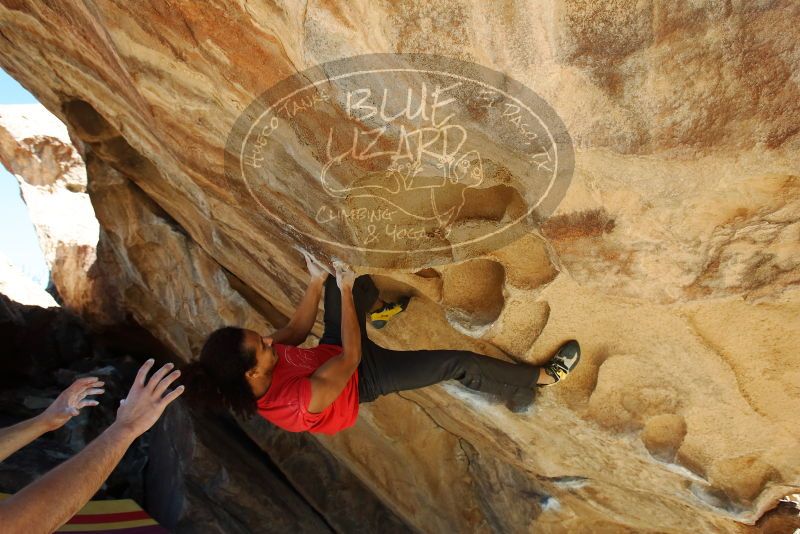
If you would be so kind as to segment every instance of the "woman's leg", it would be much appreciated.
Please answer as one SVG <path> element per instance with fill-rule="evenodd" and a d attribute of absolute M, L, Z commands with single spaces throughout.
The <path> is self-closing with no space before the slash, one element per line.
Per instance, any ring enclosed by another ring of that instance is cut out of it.
<path fill-rule="evenodd" d="M 361 402 L 369 402 L 378 396 L 390 393 L 420 388 L 447 380 L 454 379 L 471 389 L 500 396 L 503 400 L 525 405 L 529 404 L 533 399 L 540 372 L 539 367 L 522 364 L 514 364 L 468 351 L 454 350 L 432 350 L 396 351 L 383 348 L 370 341 L 368 343 L 371 368 L 371 379 L 374 384 L 371 393 Z"/>
<path fill-rule="evenodd" d="M 325 282 L 324 301 L 324 332 L 318 343 L 327 344 L 342 345 L 341 334 L 341 294 L 333 275 L 329 275 Z M 369 275 L 362 275 L 355 279 L 352 293 L 361 332 L 362 344 L 367 339 L 366 326 L 366 315 L 372 308 L 379 296 L 379 291 Z"/>

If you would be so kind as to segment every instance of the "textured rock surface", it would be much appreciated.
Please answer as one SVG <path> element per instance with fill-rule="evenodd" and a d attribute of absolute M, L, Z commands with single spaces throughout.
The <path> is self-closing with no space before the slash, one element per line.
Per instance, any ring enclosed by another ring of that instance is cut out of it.
<path fill-rule="evenodd" d="M 387 397 L 364 409 L 354 429 L 320 441 L 411 525 L 425 531 L 527 532 L 666 531 L 744 532 L 781 497 L 800 487 L 800 377 L 798 373 L 800 226 L 798 34 L 800 7 L 792 1 L 666 4 L 643 2 L 600 3 L 557 0 L 546 4 L 366 2 L 251 5 L 181 2 L 95 3 L 0 2 L 0 63 L 68 125 L 88 163 L 89 191 L 103 229 L 97 257 L 109 246 L 109 276 L 120 289 L 119 304 L 183 357 L 189 358 L 207 332 L 225 321 L 265 328 L 279 324 L 298 301 L 306 279 L 296 241 L 223 176 L 223 149 L 228 132 L 242 109 L 261 92 L 294 71 L 331 59 L 367 52 L 432 52 L 472 60 L 504 72 L 535 90 L 559 112 L 576 143 L 576 170 L 566 198 L 541 230 L 499 250 L 414 274 L 373 270 L 384 294 L 413 293 L 408 311 L 372 337 L 395 348 L 461 347 L 532 363 L 543 362 L 565 338 L 579 338 L 585 351 L 582 366 L 565 384 L 543 391 L 531 412 L 518 417 L 450 384 Z M 314 187 L 312 176 L 282 193 L 285 210 L 302 213 L 303 189 Z M 302 165 L 289 146 L 284 158 L 270 162 L 275 175 Z"/>
<path fill-rule="evenodd" d="M 153 436 L 153 443 L 146 485 L 147 494 L 146 509 L 162 524 L 174 532 L 248 533 L 261 531 L 269 524 L 269 530 L 299 532 L 331 532 L 324 519 L 317 514 L 272 467 L 247 448 L 247 440 L 241 440 L 241 429 L 227 428 L 217 422 L 193 421 L 183 404 L 179 403 L 160 422 Z"/>
<path fill-rule="evenodd" d="M 58 304 L 53 297 L 21 272 L 4 256 L 0 256 L 0 293 L 7 296 L 12 300 L 21 304 L 39 306 L 43 308 L 56 307 Z"/>
<path fill-rule="evenodd" d="M 39 104 L 0 106 L 0 161 L 17 179 L 51 274 L 51 280 L 63 301 L 73 310 L 99 320 L 103 315 L 106 322 L 118 320 L 98 296 L 102 294 L 95 273 L 88 273 L 95 262 L 99 228 L 86 192 L 86 175 L 84 162 L 70 140 L 64 124 Z"/>
<path fill-rule="evenodd" d="M 294 488 L 309 503 L 324 516 L 325 520 L 335 532 L 380 532 L 390 534 L 415 532 L 376 497 L 344 464 L 328 451 L 310 434 L 285 432 L 274 426 L 266 423 L 259 417 L 255 416 L 247 420 L 238 422 L 250 438 L 260 446 L 280 469 Z"/>

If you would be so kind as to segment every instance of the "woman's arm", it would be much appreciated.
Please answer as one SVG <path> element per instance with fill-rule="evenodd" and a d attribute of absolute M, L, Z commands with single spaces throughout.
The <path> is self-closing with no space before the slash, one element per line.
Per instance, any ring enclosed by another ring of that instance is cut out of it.
<path fill-rule="evenodd" d="M 33 441 L 45 433 L 59 428 L 65 424 L 69 419 L 78 414 L 83 407 L 98 405 L 98 401 L 85 398 L 90 395 L 102 394 L 104 390 L 100 387 L 104 384 L 95 377 L 87 377 L 78 379 L 60 394 L 50 406 L 39 415 L 9 427 L 0 429 L 0 461 L 4 460 L 15 452 Z"/>
<path fill-rule="evenodd" d="M 310 378 L 311 384 L 311 396 L 307 410 L 312 413 L 320 413 L 336 400 L 343 390 L 348 381 L 358 367 L 361 359 L 361 341 L 360 328 L 352 292 L 355 275 L 346 265 L 337 265 L 336 275 L 342 298 L 342 317 L 341 330 L 343 349 L 341 354 L 330 359 L 318 368 Z"/>
<path fill-rule="evenodd" d="M 322 264 L 305 251 L 301 251 L 304 255 L 311 278 L 305 293 L 288 324 L 273 334 L 272 338 L 274 343 L 293 345 L 298 345 L 304 342 L 314 325 L 325 280 L 329 274 Z"/>
<path fill-rule="evenodd" d="M 277 331 L 272 335 L 273 343 L 292 345 L 298 345 L 304 342 L 315 322 L 318 308 L 324 284 L 324 277 L 312 277 L 304 295 L 293 316 L 287 325 Z"/>

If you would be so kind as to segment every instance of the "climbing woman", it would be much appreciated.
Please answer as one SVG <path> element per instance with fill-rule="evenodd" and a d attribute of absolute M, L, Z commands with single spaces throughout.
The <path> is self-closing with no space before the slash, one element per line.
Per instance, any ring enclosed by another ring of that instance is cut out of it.
<path fill-rule="evenodd" d="M 468 388 L 498 396 L 514 411 L 521 411 L 531 405 L 536 387 L 557 383 L 574 369 L 580 358 L 579 343 L 573 339 L 564 343 L 543 367 L 511 363 L 464 350 L 423 350 L 397 351 L 381 347 L 370 340 L 366 332 L 367 313 L 377 328 L 405 308 L 408 299 L 389 305 L 378 298 L 378 290 L 368 275 L 358 277 L 345 265 L 334 262 L 335 278 L 319 262 L 304 252 L 311 280 L 304 296 L 289 323 L 269 336 L 238 327 L 224 327 L 213 332 L 206 341 L 198 358 L 183 371 L 187 395 L 208 406 L 228 408 L 241 415 L 259 414 L 279 427 L 294 432 L 305 431 L 332 434 L 352 426 L 357 418 L 359 405 L 390 393 L 419 388 L 452 379 L 458 380 Z M 324 288 L 324 334 L 315 348 L 300 348 L 313 325 Z"/>

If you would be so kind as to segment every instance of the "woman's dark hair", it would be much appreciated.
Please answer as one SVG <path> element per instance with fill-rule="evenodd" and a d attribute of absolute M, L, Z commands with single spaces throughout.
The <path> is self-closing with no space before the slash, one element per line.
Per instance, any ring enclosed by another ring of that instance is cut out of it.
<path fill-rule="evenodd" d="M 186 366 L 182 371 L 182 379 L 186 387 L 186 395 L 193 404 L 200 407 L 215 410 L 224 407 L 239 415 L 248 416 L 256 411 L 256 401 L 249 384 L 245 378 L 245 373 L 256 365 L 255 351 L 245 348 L 243 343 L 245 330 L 237 327 L 223 327 L 213 332 L 206 341 L 197 360 Z"/>

